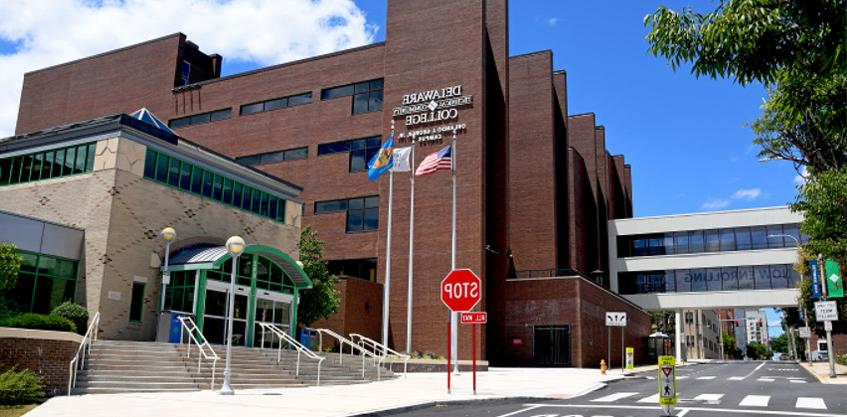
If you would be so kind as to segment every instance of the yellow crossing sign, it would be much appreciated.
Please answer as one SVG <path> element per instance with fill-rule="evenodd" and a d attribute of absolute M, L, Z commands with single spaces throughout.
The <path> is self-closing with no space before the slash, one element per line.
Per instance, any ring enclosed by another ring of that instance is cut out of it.
<path fill-rule="evenodd" d="M 675 369 L 675 358 L 672 356 L 659 356 L 658 360 L 658 374 L 659 402 L 668 416 L 677 402 L 677 393 Z"/>

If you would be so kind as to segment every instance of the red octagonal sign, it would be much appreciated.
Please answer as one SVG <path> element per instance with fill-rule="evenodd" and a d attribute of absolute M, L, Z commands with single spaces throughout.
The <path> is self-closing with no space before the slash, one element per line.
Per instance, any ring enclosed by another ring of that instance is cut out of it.
<path fill-rule="evenodd" d="M 458 269 L 450 272 L 441 282 L 441 298 L 443 303 L 453 312 L 462 312 L 469 311 L 481 300 L 481 280 L 474 272 L 469 269 Z"/>

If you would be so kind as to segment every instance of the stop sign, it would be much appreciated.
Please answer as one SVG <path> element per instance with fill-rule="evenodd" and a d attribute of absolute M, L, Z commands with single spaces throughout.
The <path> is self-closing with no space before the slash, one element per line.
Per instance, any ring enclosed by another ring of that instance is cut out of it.
<path fill-rule="evenodd" d="M 453 312 L 462 312 L 471 310 L 481 299 L 481 280 L 474 272 L 469 269 L 458 269 L 450 272 L 441 282 L 441 298 L 443 303 Z"/>

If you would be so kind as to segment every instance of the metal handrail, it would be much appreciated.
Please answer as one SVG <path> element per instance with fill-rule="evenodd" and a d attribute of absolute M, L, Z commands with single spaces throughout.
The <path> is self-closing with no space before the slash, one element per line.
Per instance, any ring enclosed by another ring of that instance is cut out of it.
<path fill-rule="evenodd" d="M 382 367 L 383 362 L 385 361 L 389 354 L 399 357 L 404 360 L 404 379 L 407 375 L 407 367 L 408 361 L 411 357 L 409 355 L 398 352 L 381 343 L 360 334 L 355 333 L 351 333 L 350 336 L 355 339 L 358 338 L 360 345 L 368 344 L 374 348 L 375 355 L 378 350 L 383 352 L 379 359 L 378 378 L 379 380 L 379 373 Z M 392 366 L 396 361 L 391 361 Z"/>
<path fill-rule="evenodd" d="M 282 341 L 287 342 L 289 346 L 293 346 L 297 351 L 296 375 L 299 376 L 300 362 L 301 353 L 311 359 L 318 360 L 316 385 L 320 385 L 321 364 L 326 358 L 318 355 L 303 345 L 273 324 L 261 322 L 256 322 L 263 330 L 270 330 L 272 334 L 278 337 L 280 341 L 278 348 L 277 365 L 281 361 Z M 264 348 L 264 332 L 262 332 L 262 348 Z"/>
<path fill-rule="evenodd" d="M 192 318 L 188 316 L 179 316 L 178 319 L 181 323 L 180 332 L 180 345 L 182 345 L 184 339 L 183 334 L 183 329 L 188 333 L 190 341 L 196 344 L 201 355 L 198 355 L 198 374 L 201 370 L 201 359 L 212 360 L 212 372 L 210 386 L 210 390 L 214 390 L 214 384 L 216 373 L 216 362 L 220 359 L 205 337 L 196 325 Z M 191 343 L 187 343 L 187 353 L 186 358 L 190 358 Z M 205 353 L 208 348 L 209 354 Z"/>
<path fill-rule="evenodd" d="M 353 355 L 354 348 L 357 349 L 362 357 L 362 378 L 365 379 L 365 365 L 366 357 L 369 356 L 374 360 L 373 366 L 377 366 L 377 356 L 361 346 L 329 329 L 321 328 L 306 328 L 307 331 L 318 334 L 319 340 L 319 351 L 323 352 L 322 340 L 322 336 L 325 332 L 328 336 L 332 337 L 340 342 L 339 347 L 339 364 L 343 364 L 344 345 L 346 344 L 350 346 L 350 354 Z"/>
<path fill-rule="evenodd" d="M 82 341 L 79 346 L 74 357 L 69 364 L 69 371 L 68 396 L 71 395 L 71 391 L 75 387 L 77 374 L 77 369 L 84 369 L 86 355 L 90 355 L 90 351 L 92 342 L 97 340 L 98 331 L 100 316 L 100 312 L 98 311 L 90 322 Z"/>

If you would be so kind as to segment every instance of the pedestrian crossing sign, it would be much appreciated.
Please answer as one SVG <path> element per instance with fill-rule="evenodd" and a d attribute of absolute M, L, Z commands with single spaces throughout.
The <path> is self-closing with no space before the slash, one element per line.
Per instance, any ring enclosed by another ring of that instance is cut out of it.
<path fill-rule="evenodd" d="M 677 394 L 675 368 L 675 358 L 672 356 L 660 356 L 658 364 L 659 376 L 658 374 L 659 403 L 663 406 L 674 406 L 677 402 Z"/>

